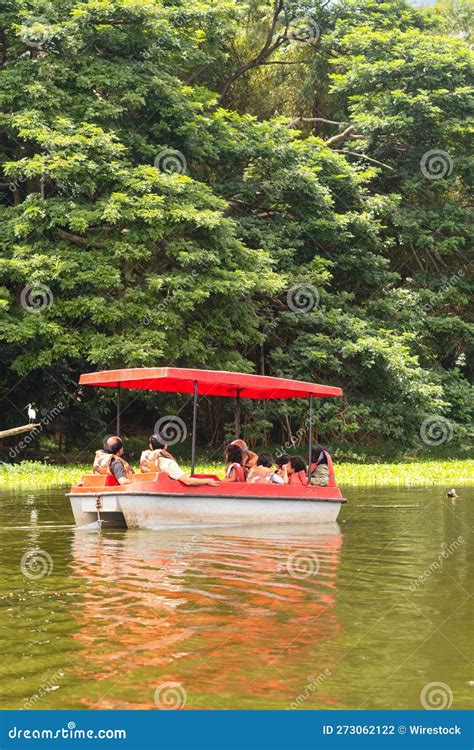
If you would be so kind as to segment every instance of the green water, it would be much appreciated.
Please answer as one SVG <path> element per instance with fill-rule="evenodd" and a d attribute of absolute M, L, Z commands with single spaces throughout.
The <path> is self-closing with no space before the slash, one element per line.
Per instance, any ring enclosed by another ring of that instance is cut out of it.
<path fill-rule="evenodd" d="M 472 601 L 473 559 L 468 532 L 474 521 L 474 491 L 469 486 L 455 502 L 446 498 L 444 489 L 393 490 L 389 489 L 345 490 L 351 502 L 341 512 L 338 525 L 306 527 L 257 528 L 177 532 L 75 530 L 64 490 L 4 492 L 0 497 L 0 708 L 29 708 L 146 709 L 169 704 L 197 708 L 422 708 L 422 699 L 460 709 L 471 707 L 473 698 Z"/>

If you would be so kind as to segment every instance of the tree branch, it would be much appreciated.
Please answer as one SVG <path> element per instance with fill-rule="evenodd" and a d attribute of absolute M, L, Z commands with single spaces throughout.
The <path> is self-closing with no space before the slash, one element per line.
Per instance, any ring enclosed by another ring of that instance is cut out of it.
<path fill-rule="evenodd" d="M 290 127 L 293 127 L 300 122 L 315 123 L 321 123 L 335 125 L 339 126 L 343 125 L 347 125 L 350 123 L 330 120 L 325 118 L 319 117 L 312 117 L 308 118 L 302 117 L 298 117 L 290 122 Z"/>
<path fill-rule="evenodd" d="M 375 159 L 364 154 L 340 149 L 335 149 L 340 153 L 353 156 L 364 159 L 383 167 L 388 169 L 392 171 L 396 170 L 392 167 Z"/>
<path fill-rule="evenodd" d="M 325 142 L 327 146 L 331 147 L 335 144 L 346 141 L 351 135 L 355 129 L 355 125 L 351 125 L 342 132 L 330 138 Z"/>
<path fill-rule="evenodd" d="M 104 243 L 84 237 L 71 233 L 59 228 L 56 228 L 55 231 L 58 236 L 62 239 L 66 240 L 81 247 L 87 247 L 102 248 L 104 247 Z"/>
<path fill-rule="evenodd" d="M 216 106 L 220 106 L 234 82 L 248 71 L 264 63 L 267 58 L 286 41 L 287 37 L 288 24 L 286 23 L 283 35 L 279 35 L 274 39 L 275 31 L 281 14 L 284 9 L 284 0 L 275 0 L 272 19 L 268 28 L 265 41 L 262 47 L 255 57 L 238 67 L 223 83 Z"/>

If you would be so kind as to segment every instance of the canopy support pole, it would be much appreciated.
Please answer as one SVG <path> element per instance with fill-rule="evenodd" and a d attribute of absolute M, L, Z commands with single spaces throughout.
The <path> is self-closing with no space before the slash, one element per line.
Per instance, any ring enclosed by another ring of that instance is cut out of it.
<path fill-rule="evenodd" d="M 197 380 L 194 381 L 193 396 L 193 411 L 192 434 L 191 463 L 191 476 L 194 476 L 195 470 L 196 448 L 197 415 L 198 393 L 198 382 Z"/>
<path fill-rule="evenodd" d="M 235 416 L 235 439 L 239 439 L 241 432 L 241 408 L 240 393 L 240 389 L 237 389 L 236 395 Z"/>
<path fill-rule="evenodd" d="M 121 387 L 119 383 L 117 386 L 117 405 L 116 428 L 116 432 L 117 436 L 120 436 L 121 424 Z"/>
<path fill-rule="evenodd" d="M 309 415 L 308 438 L 308 484 L 310 484 L 311 478 L 311 472 L 312 450 L 312 443 L 313 411 L 313 394 L 309 394 Z"/>

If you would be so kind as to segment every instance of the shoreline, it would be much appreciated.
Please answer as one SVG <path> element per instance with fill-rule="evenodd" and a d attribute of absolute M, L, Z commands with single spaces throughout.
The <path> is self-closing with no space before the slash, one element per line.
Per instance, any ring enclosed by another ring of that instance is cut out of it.
<path fill-rule="evenodd" d="M 438 486 L 447 488 L 474 485 L 474 459 L 438 460 L 431 461 L 367 463 L 341 463 L 336 465 L 336 479 L 340 487 L 421 487 Z M 0 489 L 43 488 L 69 486 L 77 481 L 82 474 L 91 472 L 89 465 L 51 465 L 38 462 L 26 461 L 15 465 L 0 464 Z M 197 473 L 216 473 L 222 477 L 224 468 L 222 463 L 204 464 L 197 463 Z M 190 466 L 183 462 L 183 469 L 190 471 Z"/>

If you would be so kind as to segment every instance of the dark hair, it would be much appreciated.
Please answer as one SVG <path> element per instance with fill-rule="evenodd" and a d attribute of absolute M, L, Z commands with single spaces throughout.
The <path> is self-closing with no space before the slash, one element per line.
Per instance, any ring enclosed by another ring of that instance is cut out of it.
<path fill-rule="evenodd" d="M 289 460 L 289 462 L 291 466 L 295 472 L 304 471 L 306 471 L 306 464 L 304 460 L 301 456 L 291 456 Z"/>
<path fill-rule="evenodd" d="M 311 456 L 312 462 L 317 462 L 322 452 L 323 454 L 321 459 L 320 464 L 326 464 L 327 462 L 326 455 L 325 457 L 324 453 L 327 449 L 319 443 L 312 448 Z"/>
<path fill-rule="evenodd" d="M 242 463 L 243 459 L 242 450 L 238 445 L 232 444 L 228 445 L 225 454 L 227 463 Z"/>
<path fill-rule="evenodd" d="M 113 455 L 117 454 L 120 449 L 123 448 L 123 443 L 121 439 L 117 436 L 109 436 L 105 438 L 103 445 L 104 451 L 108 453 Z"/>
<path fill-rule="evenodd" d="M 154 434 L 149 437 L 149 443 L 152 447 L 155 450 L 163 448 L 167 444 L 160 438 L 162 437 L 155 435 L 157 434 Z"/>
<path fill-rule="evenodd" d="M 266 452 L 263 452 L 258 455 L 257 464 L 259 466 L 267 467 L 271 467 L 273 463 L 273 459 L 270 453 Z"/>
<path fill-rule="evenodd" d="M 285 453 L 277 456 L 275 462 L 278 467 L 280 467 L 288 463 L 289 459 L 289 455 Z"/>

